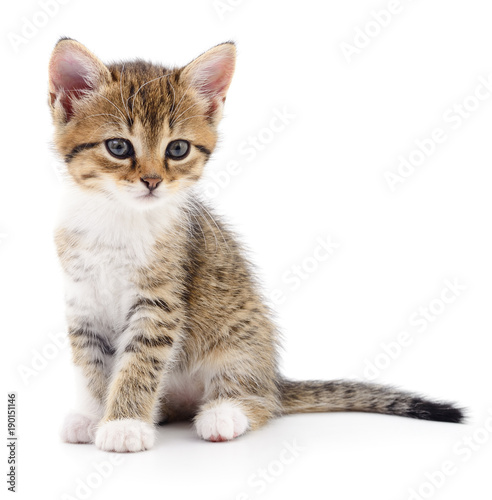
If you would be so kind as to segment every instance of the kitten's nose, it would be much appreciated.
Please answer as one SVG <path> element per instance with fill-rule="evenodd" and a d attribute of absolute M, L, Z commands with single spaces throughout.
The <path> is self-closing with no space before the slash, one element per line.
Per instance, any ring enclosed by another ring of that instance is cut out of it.
<path fill-rule="evenodd" d="M 141 180 L 147 187 L 151 192 L 156 189 L 161 182 L 162 182 L 162 178 L 158 177 L 142 177 Z"/>

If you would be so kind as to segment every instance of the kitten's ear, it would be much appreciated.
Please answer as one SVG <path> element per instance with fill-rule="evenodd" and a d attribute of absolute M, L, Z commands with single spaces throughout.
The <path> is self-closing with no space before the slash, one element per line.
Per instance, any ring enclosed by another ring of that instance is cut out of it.
<path fill-rule="evenodd" d="M 183 78 L 189 82 L 189 85 L 193 86 L 203 98 L 209 102 L 209 115 L 214 118 L 220 118 L 220 112 L 226 97 L 226 94 L 231 82 L 235 67 L 236 53 L 235 45 L 231 41 L 214 47 L 201 55 L 185 67 L 182 74 Z"/>
<path fill-rule="evenodd" d="M 56 108 L 62 107 L 59 111 L 65 114 L 65 121 L 69 120 L 73 113 L 73 106 L 76 100 L 87 94 L 90 90 L 94 90 L 104 83 L 110 81 L 111 76 L 107 67 L 83 45 L 73 39 L 62 39 L 58 43 L 52 53 L 49 65 L 49 82 L 50 104 L 54 112 L 58 112 Z"/>

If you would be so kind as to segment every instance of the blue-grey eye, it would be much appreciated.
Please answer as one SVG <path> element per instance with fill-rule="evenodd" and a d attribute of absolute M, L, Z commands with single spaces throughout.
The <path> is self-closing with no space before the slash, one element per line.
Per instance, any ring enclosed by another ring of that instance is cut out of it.
<path fill-rule="evenodd" d="M 190 150 L 190 145 L 188 141 L 182 140 L 174 140 L 168 144 L 166 151 L 166 156 L 170 157 L 171 159 L 180 160 L 186 157 Z"/>
<path fill-rule="evenodd" d="M 105 144 L 108 151 L 111 155 L 119 159 L 124 159 L 132 156 L 133 152 L 133 148 L 131 142 L 125 139 L 119 138 L 115 138 L 106 140 Z"/>

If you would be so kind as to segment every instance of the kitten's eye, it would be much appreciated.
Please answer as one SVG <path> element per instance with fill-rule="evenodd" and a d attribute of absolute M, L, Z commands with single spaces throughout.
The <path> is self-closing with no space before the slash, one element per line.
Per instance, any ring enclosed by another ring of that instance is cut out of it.
<path fill-rule="evenodd" d="M 188 141 L 182 140 L 176 140 L 169 143 L 166 150 L 166 156 L 170 157 L 171 159 L 180 160 L 186 157 L 190 150 L 190 145 Z"/>
<path fill-rule="evenodd" d="M 132 145 L 128 140 L 120 138 L 110 139 L 106 140 L 105 144 L 108 151 L 111 155 L 119 159 L 124 159 L 130 157 L 133 153 L 133 149 Z"/>

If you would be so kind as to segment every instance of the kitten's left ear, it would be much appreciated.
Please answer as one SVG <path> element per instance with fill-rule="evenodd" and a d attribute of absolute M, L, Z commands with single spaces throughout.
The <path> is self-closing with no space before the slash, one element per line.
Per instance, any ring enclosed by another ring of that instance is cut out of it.
<path fill-rule="evenodd" d="M 89 92 L 95 90 L 111 80 L 111 75 L 107 67 L 83 45 L 73 39 L 61 39 L 54 48 L 49 65 L 49 82 L 50 104 L 55 114 L 61 113 L 63 121 L 69 121 L 73 114 L 73 108 L 77 101 Z"/>
<path fill-rule="evenodd" d="M 216 46 L 201 55 L 185 67 L 183 71 L 182 76 L 202 97 L 208 101 L 209 107 L 208 113 L 212 118 L 216 119 L 220 118 L 220 114 L 235 69 L 236 51 L 235 44 L 231 42 L 227 42 Z"/>

